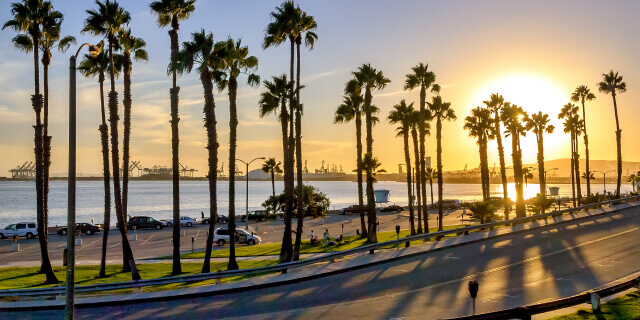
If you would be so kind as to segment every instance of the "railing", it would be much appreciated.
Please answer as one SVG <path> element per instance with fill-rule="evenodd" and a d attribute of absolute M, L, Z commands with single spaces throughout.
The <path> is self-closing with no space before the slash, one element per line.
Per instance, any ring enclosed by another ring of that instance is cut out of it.
<path fill-rule="evenodd" d="M 372 253 L 377 250 L 396 245 L 407 244 L 412 241 L 435 239 L 439 240 L 445 236 L 467 234 L 474 231 L 479 231 L 505 225 L 511 225 L 525 223 L 598 207 L 640 200 L 640 196 L 633 196 L 572 208 L 503 221 L 470 226 L 431 233 L 409 236 L 396 240 L 367 245 L 343 251 L 333 252 L 322 256 L 274 265 L 248 269 L 220 271 L 211 273 L 168 277 L 152 279 L 81 286 L 75 286 L 75 292 L 80 293 L 126 289 L 137 289 L 140 293 L 142 287 L 209 280 L 219 280 L 224 278 L 240 276 L 250 276 L 278 272 L 286 273 L 288 269 L 298 268 L 322 262 L 331 262 L 338 258 L 367 252 Z M 64 294 L 65 288 L 64 286 L 45 288 L 9 290 L 0 290 L 0 297 L 17 296 L 58 295 Z"/>
<path fill-rule="evenodd" d="M 515 319 L 530 320 L 532 315 L 540 314 L 581 304 L 591 304 L 594 310 L 599 310 L 600 306 L 600 299 L 609 296 L 634 288 L 638 288 L 640 283 L 640 277 L 609 287 L 572 296 L 552 301 L 504 310 L 476 315 L 467 316 L 449 319 L 450 320 L 480 320 L 491 319 L 495 320 L 502 319 Z"/>

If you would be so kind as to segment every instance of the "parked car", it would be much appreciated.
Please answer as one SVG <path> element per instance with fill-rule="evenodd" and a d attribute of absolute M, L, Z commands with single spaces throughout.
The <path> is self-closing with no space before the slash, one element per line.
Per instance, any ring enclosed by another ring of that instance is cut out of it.
<path fill-rule="evenodd" d="M 99 227 L 89 223 L 77 223 L 75 227 L 76 231 L 80 231 L 82 233 L 89 235 L 95 234 L 101 230 Z M 67 235 L 67 227 L 65 226 L 57 229 L 57 233 L 60 235 Z"/>
<path fill-rule="evenodd" d="M 127 228 L 134 230 L 141 228 L 150 228 L 161 229 L 165 226 L 162 222 L 155 219 L 151 217 L 143 216 L 135 216 L 130 218 L 127 224 Z"/>
<path fill-rule="evenodd" d="M 34 222 L 19 222 L 21 223 L 12 224 L 0 230 L 0 239 L 7 237 L 11 237 L 15 236 L 24 237 L 31 239 L 35 238 L 38 234 L 37 228 L 37 224 Z"/>
<path fill-rule="evenodd" d="M 390 205 L 381 209 L 381 212 L 394 212 L 392 211 L 400 212 L 404 210 L 404 207 L 397 205 L 393 204 L 395 205 Z"/>
<path fill-rule="evenodd" d="M 182 226 L 186 226 L 190 227 L 196 224 L 197 223 L 197 219 L 194 219 L 190 217 L 180 217 L 180 225 Z M 160 220 L 166 225 L 164 226 L 171 227 L 173 224 L 173 220 Z"/>
<path fill-rule="evenodd" d="M 234 236 L 236 243 L 245 243 L 249 245 L 253 245 L 261 243 L 261 238 L 248 232 L 243 229 L 236 228 Z M 229 229 L 225 228 L 217 228 L 214 232 L 214 237 L 213 241 L 219 246 L 223 246 L 230 241 L 230 237 L 232 233 Z"/>
<path fill-rule="evenodd" d="M 446 209 L 455 209 L 460 207 L 461 205 L 460 201 L 458 200 L 443 200 L 443 208 Z M 433 205 L 429 205 L 429 208 L 433 209 L 438 208 L 438 201 L 436 201 Z"/>
<path fill-rule="evenodd" d="M 216 223 L 228 224 L 228 217 L 224 215 L 220 214 L 217 215 Z M 208 224 L 210 223 L 210 219 L 207 217 L 201 220 L 201 223 L 204 224 Z"/>
<path fill-rule="evenodd" d="M 359 213 L 360 211 L 361 210 L 366 212 L 366 207 L 355 204 L 356 205 L 352 205 L 346 208 L 340 209 L 340 213 L 342 214 L 346 214 Z"/>
<path fill-rule="evenodd" d="M 240 220 L 244 222 L 248 220 L 264 221 L 266 220 L 268 215 L 266 210 L 256 210 L 248 212 L 248 215 L 242 215 Z"/>

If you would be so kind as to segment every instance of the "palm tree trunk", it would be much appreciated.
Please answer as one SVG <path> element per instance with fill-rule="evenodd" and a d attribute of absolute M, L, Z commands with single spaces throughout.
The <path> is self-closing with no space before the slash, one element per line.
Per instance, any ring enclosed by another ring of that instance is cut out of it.
<path fill-rule="evenodd" d="M 360 212 L 361 228 L 361 237 L 366 238 L 368 237 L 367 232 L 367 226 L 365 222 L 363 184 L 362 167 L 363 163 L 362 154 L 362 124 L 361 115 L 357 114 L 355 119 L 356 127 L 356 141 L 357 163 L 357 174 L 358 196 Z"/>
<path fill-rule="evenodd" d="M 421 182 L 422 180 L 419 174 L 414 175 L 416 179 L 415 183 L 416 187 L 416 191 L 414 197 L 417 196 L 417 208 L 418 224 L 418 228 L 417 233 L 422 234 L 423 233 L 422 222 L 422 217 L 423 211 L 426 218 L 427 206 L 422 206 L 421 186 L 422 188 Z M 419 149 L 418 142 L 417 133 L 415 129 L 411 129 L 412 136 L 414 152 L 415 161 L 415 165 L 414 169 L 419 173 L 420 163 Z M 428 232 L 428 222 L 425 218 L 425 227 L 424 232 Z M 412 203 L 414 199 L 410 199 L 410 203 Z"/>
<path fill-rule="evenodd" d="M 571 170 L 572 190 L 572 196 L 573 206 L 575 207 L 577 206 L 576 202 L 575 181 L 575 149 L 574 138 L 575 140 L 573 129 L 571 131 Z"/>
<path fill-rule="evenodd" d="M 426 145 L 425 147 L 426 130 L 425 126 L 426 114 L 425 103 L 426 105 L 426 87 L 422 83 L 420 93 L 420 103 L 419 126 L 419 132 L 420 154 L 420 165 L 417 169 L 417 175 L 421 176 L 419 180 L 421 185 L 420 192 L 421 190 L 421 197 L 422 203 L 418 203 L 423 206 L 423 218 L 425 226 L 425 232 L 429 232 L 428 221 L 428 209 L 426 190 Z"/>
<path fill-rule="evenodd" d="M 581 175 L 580 177 L 579 162 L 579 155 L 578 150 L 579 146 L 579 142 L 577 134 L 576 134 L 574 142 L 575 146 L 574 148 L 575 154 L 575 158 L 574 162 L 575 166 L 576 191 L 577 195 L 577 199 L 578 205 L 582 205 L 582 197 L 580 181 Z"/>
<path fill-rule="evenodd" d="M 117 130 L 118 126 L 117 95 L 117 92 L 111 91 L 109 94 L 109 106 L 111 139 L 112 165 L 113 174 L 114 196 L 116 212 L 118 219 L 119 230 L 121 234 L 123 250 L 123 257 L 126 262 L 123 266 L 123 272 L 132 272 L 132 280 L 141 280 L 140 276 L 137 270 L 136 266 L 125 227 L 126 223 L 125 217 L 123 211 L 120 184 L 118 140 L 118 134 Z"/>
<path fill-rule="evenodd" d="M 236 228 L 235 217 L 235 169 L 236 155 L 237 133 L 238 118 L 237 113 L 236 98 L 237 82 L 235 77 L 231 76 L 229 79 L 228 88 L 229 92 L 230 128 L 229 173 L 230 171 L 229 184 L 229 206 L 228 229 L 230 232 L 230 250 L 229 255 L 228 270 L 234 270 L 238 269 L 235 253 L 235 232 Z M 248 218 L 245 212 L 245 218 Z"/>
<path fill-rule="evenodd" d="M 440 115 L 437 118 L 437 132 L 436 136 L 437 144 L 437 167 L 438 189 L 438 195 L 439 199 L 438 210 L 438 231 L 443 231 L 443 187 L 442 164 L 442 121 Z"/>
<path fill-rule="evenodd" d="M 368 242 L 373 243 L 377 243 L 377 235 L 376 214 L 374 193 L 373 186 L 373 168 L 371 164 L 373 163 L 373 143 L 372 128 L 373 124 L 371 108 L 371 103 L 372 97 L 370 88 L 367 86 L 365 93 L 365 111 L 366 117 L 365 121 L 366 127 L 366 149 L 365 159 L 368 163 L 366 166 L 366 190 L 367 198 L 368 224 Z"/>
<path fill-rule="evenodd" d="M 205 127 L 207 131 L 207 143 L 209 172 L 207 177 L 209 186 L 209 228 L 206 243 L 206 248 L 204 261 L 202 269 L 202 273 L 210 273 L 210 267 L 211 253 L 217 215 L 217 180 L 218 146 L 216 126 L 215 107 L 212 79 L 208 70 L 208 66 L 206 70 L 200 73 L 204 91 L 205 104 L 203 112 L 205 116 Z"/>
<path fill-rule="evenodd" d="M 487 181 L 487 171 L 485 171 L 485 164 L 486 164 L 484 140 L 483 137 L 479 137 L 478 145 L 479 149 L 480 159 L 481 183 L 483 195 L 483 201 L 488 201 L 488 193 L 486 179 Z"/>
<path fill-rule="evenodd" d="M 123 168 L 122 177 L 122 198 L 123 212 L 124 216 L 128 216 L 128 211 L 127 207 L 128 201 L 129 164 L 130 156 L 130 143 L 131 121 L 131 109 L 132 105 L 131 90 L 131 62 L 129 53 L 124 53 L 124 60 L 123 68 L 124 72 L 124 86 L 123 109 L 124 116 L 123 125 L 124 129 L 123 134 L 123 159 L 122 170 Z"/>
<path fill-rule="evenodd" d="M 271 171 L 271 175 L 272 189 L 272 194 L 275 198 L 275 173 L 273 168 L 269 171 Z"/>
<path fill-rule="evenodd" d="M 615 89 L 612 89 L 612 95 L 614 107 L 614 111 L 616 123 L 616 132 L 617 154 L 617 182 L 615 198 L 620 198 L 621 179 L 622 175 L 622 165 L 621 142 L 621 133 L 618 116 L 617 105 L 616 100 Z"/>
<path fill-rule="evenodd" d="M 172 196 L 173 202 L 173 206 L 172 211 L 173 215 L 172 234 L 173 244 L 172 275 L 177 275 L 182 274 L 180 258 L 180 226 L 179 222 L 180 216 L 180 189 L 179 181 L 180 177 L 179 164 L 179 117 L 178 113 L 179 107 L 179 93 L 180 87 L 177 86 L 176 64 L 179 47 L 178 36 L 178 30 L 179 26 L 177 18 L 177 15 L 172 15 L 172 28 L 169 32 L 171 44 L 170 46 L 171 50 L 172 87 L 170 90 L 171 114 L 172 152 L 172 186 L 173 192 Z"/>
<path fill-rule="evenodd" d="M 587 197 L 591 195 L 590 182 L 590 169 L 589 150 L 588 139 L 586 121 L 586 115 L 584 102 L 585 102 L 583 97 L 582 101 L 583 121 L 585 152 L 585 168 L 587 177 L 586 181 L 587 191 Z"/>
<path fill-rule="evenodd" d="M 101 262 L 99 274 L 100 278 L 106 278 L 106 258 L 108 237 L 110 226 L 111 192 L 110 187 L 109 151 L 108 142 L 108 126 L 106 123 L 106 115 L 104 103 L 104 92 L 103 87 L 104 77 L 104 73 L 101 72 L 99 76 L 100 82 L 100 92 L 101 110 L 102 122 L 99 128 L 101 139 L 103 162 L 103 172 L 104 194 L 104 211 L 103 234 L 101 257 Z"/>
<path fill-rule="evenodd" d="M 514 178 L 516 190 L 516 217 L 520 218 L 522 217 L 526 217 L 526 213 L 524 204 L 523 185 L 523 177 L 521 157 L 521 153 L 519 145 L 519 132 L 511 132 L 512 142 L 512 152 L 514 172 Z"/>
<path fill-rule="evenodd" d="M 500 127 L 499 111 L 496 111 L 495 114 L 495 121 L 494 121 L 497 133 L 496 137 L 498 148 L 500 167 L 501 178 L 503 187 L 503 193 L 504 205 L 505 207 L 504 212 L 505 220 L 509 220 L 509 210 L 510 204 L 507 188 L 508 182 L 507 178 L 504 151 L 502 140 L 502 133 Z"/>
<path fill-rule="evenodd" d="M 49 96 L 48 83 L 48 69 L 50 61 L 47 51 L 45 51 L 42 60 L 43 67 L 44 101 L 44 108 L 43 140 L 43 220 L 43 229 L 48 231 L 48 205 L 49 183 L 49 173 L 51 162 L 51 138 L 48 134 L 48 100 Z M 47 246 L 48 251 L 48 232 L 38 234 L 41 237 L 45 237 L 44 241 Z"/>
<path fill-rule="evenodd" d="M 415 235 L 416 233 L 414 220 L 415 220 L 413 205 L 411 200 L 412 198 L 412 190 L 411 165 L 409 143 L 409 130 L 408 125 L 406 122 L 403 126 L 403 132 L 404 152 L 405 160 L 407 175 L 407 187 L 409 202 L 409 212 L 410 216 L 409 219 L 410 223 L 411 235 Z"/>
<path fill-rule="evenodd" d="M 296 160 L 297 182 L 297 224 L 295 241 L 292 260 L 295 261 L 299 260 L 299 254 L 303 229 L 304 210 L 303 206 L 304 206 L 302 167 L 301 136 L 302 116 L 300 100 L 300 62 L 301 58 L 300 53 L 300 36 L 296 40 L 297 55 L 296 92 L 296 115 L 295 119 L 296 135 Z"/>
<path fill-rule="evenodd" d="M 540 194 L 546 197 L 546 182 L 544 162 L 544 149 L 543 136 L 544 132 L 541 128 L 536 134 L 538 147 L 538 153 L 537 157 L 538 163 L 539 182 L 540 190 Z"/>

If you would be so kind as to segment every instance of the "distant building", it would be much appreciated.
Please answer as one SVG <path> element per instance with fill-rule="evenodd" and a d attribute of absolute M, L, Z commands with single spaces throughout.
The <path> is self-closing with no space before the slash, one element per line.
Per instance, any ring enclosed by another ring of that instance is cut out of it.
<path fill-rule="evenodd" d="M 431 168 L 431 157 L 429 156 L 427 157 L 425 157 L 425 162 L 426 168 Z"/>

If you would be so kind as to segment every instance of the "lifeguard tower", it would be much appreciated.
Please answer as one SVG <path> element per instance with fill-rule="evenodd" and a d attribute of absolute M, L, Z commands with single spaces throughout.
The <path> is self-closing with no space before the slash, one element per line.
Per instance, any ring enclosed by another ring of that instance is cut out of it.
<path fill-rule="evenodd" d="M 377 204 L 387 203 L 389 202 L 389 198 L 390 190 L 386 189 L 381 189 L 379 190 L 374 190 L 375 202 Z"/>

